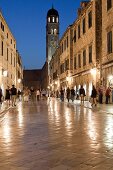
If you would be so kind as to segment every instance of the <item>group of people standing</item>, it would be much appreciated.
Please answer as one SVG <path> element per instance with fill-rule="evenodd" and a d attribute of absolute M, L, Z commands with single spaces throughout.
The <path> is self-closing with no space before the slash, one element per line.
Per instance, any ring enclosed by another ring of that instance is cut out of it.
<path fill-rule="evenodd" d="M 35 90 L 32 86 L 30 89 L 27 87 L 25 87 L 23 91 L 23 100 L 26 102 L 28 102 L 30 98 L 31 101 L 39 101 L 41 99 L 46 99 L 46 97 L 47 93 L 45 89 L 41 90 L 39 89 Z"/>
<path fill-rule="evenodd" d="M 80 99 L 82 105 L 84 103 L 85 97 L 86 96 L 84 87 L 83 86 L 82 84 L 77 94 L 76 93 L 74 89 L 75 88 L 71 88 L 71 90 L 68 86 L 66 90 L 65 91 L 62 87 L 60 90 L 60 97 L 61 101 L 64 101 L 64 98 L 67 98 L 67 102 L 68 100 L 68 103 L 71 98 L 72 102 L 74 101 L 75 97 L 76 94 L 76 99 Z M 90 98 L 90 101 L 92 106 L 96 106 L 97 104 L 97 100 L 101 105 L 103 102 L 103 89 L 101 87 L 97 89 L 96 88 L 93 84 Z M 110 97 L 111 89 L 109 86 L 107 89 L 106 87 L 105 94 L 105 102 L 106 104 L 110 103 Z"/>
<path fill-rule="evenodd" d="M 5 97 L 5 101 L 6 101 L 8 105 L 12 104 L 12 106 L 16 106 L 16 102 L 17 90 L 15 86 L 16 85 L 12 85 L 12 88 L 11 88 L 8 86 L 6 90 Z M 2 105 L 2 102 L 3 98 L 2 100 L 3 96 L 2 90 L 0 87 L 0 102 Z"/>
<path fill-rule="evenodd" d="M 5 96 L 3 96 L 3 93 L 1 87 L 0 90 L 0 103 L 1 105 L 3 101 L 7 101 L 6 102 L 8 106 L 13 105 L 11 106 L 16 106 L 17 97 L 20 102 L 21 100 L 25 102 L 28 102 L 29 100 L 34 101 L 39 101 L 41 99 L 46 99 L 47 94 L 46 90 L 42 89 L 44 90 L 37 89 L 36 91 L 32 86 L 31 88 L 25 87 L 24 88 L 21 92 L 21 90 L 16 90 L 18 89 L 14 86 L 16 85 L 12 85 L 11 89 L 8 85 L 6 90 L 5 92 Z"/>
<path fill-rule="evenodd" d="M 66 90 L 66 97 L 69 103 L 70 98 L 71 99 L 73 103 L 75 96 L 75 91 L 73 87 L 70 89 L 69 86 Z M 61 87 L 60 92 L 60 97 L 61 101 L 64 101 L 65 95 L 65 89 L 64 91 Z"/>

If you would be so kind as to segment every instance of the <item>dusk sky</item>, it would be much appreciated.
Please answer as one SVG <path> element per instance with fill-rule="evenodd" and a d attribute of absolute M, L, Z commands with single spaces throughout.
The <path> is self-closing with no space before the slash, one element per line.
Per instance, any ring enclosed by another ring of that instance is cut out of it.
<path fill-rule="evenodd" d="M 22 58 L 23 64 L 24 67 L 25 65 L 25 69 L 35 69 L 42 68 L 43 64 L 45 63 L 46 57 L 46 19 L 47 11 L 51 8 L 53 3 L 54 8 L 59 12 L 60 26 L 60 38 L 62 35 L 68 26 L 68 25 L 72 24 L 75 19 L 76 19 L 77 13 L 77 9 L 80 5 L 81 0 L 67 0 L 63 1 L 59 0 L 0 0 L 0 6 L 3 15 L 16 40 L 17 44 L 17 48 Z"/>

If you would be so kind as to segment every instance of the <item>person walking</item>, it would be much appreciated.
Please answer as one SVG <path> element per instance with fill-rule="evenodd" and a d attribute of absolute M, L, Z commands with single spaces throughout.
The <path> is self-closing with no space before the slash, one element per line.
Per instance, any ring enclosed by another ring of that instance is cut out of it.
<path fill-rule="evenodd" d="M 72 86 L 71 93 L 71 97 L 72 103 L 74 101 L 75 93 L 75 91 L 73 87 Z"/>
<path fill-rule="evenodd" d="M 36 92 L 36 96 L 38 102 L 40 98 L 40 91 L 39 88 Z"/>
<path fill-rule="evenodd" d="M 31 101 L 34 101 L 35 99 L 35 91 L 33 87 L 31 87 L 30 90 L 30 95 Z"/>
<path fill-rule="evenodd" d="M 16 106 L 16 100 L 17 94 L 17 90 L 14 84 L 13 86 L 12 84 L 11 93 L 12 106 Z"/>
<path fill-rule="evenodd" d="M 99 95 L 99 103 L 102 104 L 103 102 L 103 87 L 101 85 L 98 91 Z"/>
<path fill-rule="evenodd" d="M 46 94 L 47 96 L 46 90 L 44 88 L 41 92 L 42 100 L 43 100 L 47 99 Z"/>
<path fill-rule="evenodd" d="M 106 95 L 106 104 L 110 103 L 110 96 L 111 90 L 109 86 L 106 90 L 105 97 Z"/>
<path fill-rule="evenodd" d="M 8 107 L 10 105 L 10 101 L 11 91 L 8 85 L 6 91 L 5 99 L 7 102 Z"/>
<path fill-rule="evenodd" d="M 66 91 L 67 96 L 66 96 L 69 103 L 70 95 L 70 88 L 68 87 Z"/>
<path fill-rule="evenodd" d="M 25 87 L 24 91 L 23 92 L 24 102 L 28 102 L 29 101 L 30 89 L 29 91 L 28 87 Z"/>
<path fill-rule="evenodd" d="M 61 101 L 64 101 L 64 91 L 61 87 L 60 93 L 60 97 Z"/>
<path fill-rule="evenodd" d="M 20 102 L 22 98 L 22 93 L 20 89 L 18 89 L 18 98 Z"/>
<path fill-rule="evenodd" d="M 79 93 L 81 100 L 81 104 L 84 103 L 85 91 L 82 85 L 81 86 L 80 90 L 79 88 Z"/>
<path fill-rule="evenodd" d="M 97 91 L 94 85 L 93 86 L 91 95 L 92 101 L 92 102 L 91 106 L 95 105 L 96 107 L 97 103 Z"/>

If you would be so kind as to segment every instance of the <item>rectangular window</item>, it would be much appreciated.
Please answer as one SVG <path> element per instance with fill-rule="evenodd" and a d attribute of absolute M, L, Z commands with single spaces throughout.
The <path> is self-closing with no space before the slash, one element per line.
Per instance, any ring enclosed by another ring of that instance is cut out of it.
<path fill-rule="evenodd" d="M 86 64 L 86 50 L 84 50 L 83 53 L 83 66 L 87 65 Z"/>
<path fill-rule="evenodd" d="M 63 42 L 62 44 L 62 54 L 63 52 Z"/>
<path fill-rule="evenodd" d="M 78 66 L 80 69 L 81 65 L 81 54 L 79 54 L 78 57 Z"/>
<path fill-rule="evenodd" d="M 64 50 L 66 50 L 66 39 L 64 42 Z"/>
<path fill-rule="evenodd" d="M 55 18 L 54 17 L 52 18 L 53 22 L 55 22 Z"/>
<path fill-rule="evenodd" d="M 3 32 L 4 30 L 4 26 L 2 22 L 1 23 L 1 28 Z"/>
<path fill-rule="evenodd" d="M 78 25 L 78 40 L 80 37 L 80 25 Z"/>
<path fill-rule="evenodd" d="M 83 31 L 83 35 L 86 31 L 86 28 L 85 17 L 82 22 L 83 29 L 82 27 Z"/>
<path fill-rule="evenodd" d="M 107 12 L 110 8 L 111 10 L 112 4 L 112 0 L 107 0 Z"/>
<path fill-rule="evenodd" d="M 65 70 L 69 70 L 69 60 L 68 58 L 65 62 Z"/>
<path fill-rule="evenodd" d="M 11 54 L 11 65 L 12 63 L 12 52 Z"/>
<path fill-rule="evenodd" d="M 88 14 L 88 27 L 91 28 L 92 26 L 92 12 L 91 10 Z"/>
<path fill-rule="evenodd" d="M 1 54 L 3 57 L 4 49 L 3 40 L 1 43 L 1 48 L 2 52 L 1 50 Z"/>
<path fill-rule="evenodd" d="M 69 44 L 68 39 L 68 35 L 67 38 L 67 49 L 68 47 L 68 42 Z"/>
<path fill-rule="evenodd" d="M 65 68 L 64 65 L 65 67 L 64 63 L 60 66 L 60 70 L 61 74 L 64 73 Z"/>
<path fill-rule="evenodd" d="M 15 66 L 15 56 L 14 58 L 14 68 Z"/>
<path fill-rule="evenodd" d="M 89 48 L 89 63 L 92 63 L 92 45 L 90 45 Z"/>
<path fill-rule="evenodd" d="M 8 55 L 9 51 L 8 53 L 8 47 L 7 50 L 7 62 L 8 60 Z"/>
<path fill-rule="evenodd" d="M 74 58 L 74 69 L 76 69 L 76 55 Z"/>
<path fill-rule="evenodd" d="M 107 33 L 107 50 L 108 54 L 112 53 L 112 31 L 111 31 Z"/>
<path fill-rule="evenodd" d="M 74 44 L 76 41 L 76 30 L 74 30 Z"/>

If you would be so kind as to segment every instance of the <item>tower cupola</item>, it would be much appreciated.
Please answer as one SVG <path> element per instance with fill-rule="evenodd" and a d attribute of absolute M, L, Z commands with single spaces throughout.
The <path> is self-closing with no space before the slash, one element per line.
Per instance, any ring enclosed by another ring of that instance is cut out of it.
<path fill-rule="evenodd" d="M 59 21 L 59 15 L 57 10 L 55 9 L 54 9 L 53 5 L 52 7 L 47 13 L 47 22 L 50 23 L 58 23 Z"/>

